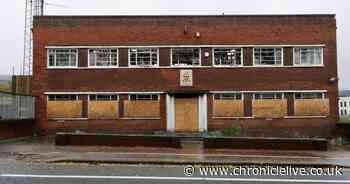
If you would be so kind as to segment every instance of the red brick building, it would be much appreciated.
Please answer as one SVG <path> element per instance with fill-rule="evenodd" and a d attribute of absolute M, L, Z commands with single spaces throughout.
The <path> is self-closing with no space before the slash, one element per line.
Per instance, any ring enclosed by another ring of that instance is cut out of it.
<path fill-rule="evenodd" d="M 327 137 L 331 136 L 338 118 L 337 100 L 338 96 L 337 68 L 336 27 L 335 15 L 226 15 L 224 16 L 51 16 L 35 17 L 34 30 L 34 44 L 33 95 L 38 96 L 37 105 L 37 124 L 41 130 L 77 130 L 127 132 L 153 132 L 158 131 L 197 132 L 218 130 L 240 124 L 246 136 L 296 136 Z"/>

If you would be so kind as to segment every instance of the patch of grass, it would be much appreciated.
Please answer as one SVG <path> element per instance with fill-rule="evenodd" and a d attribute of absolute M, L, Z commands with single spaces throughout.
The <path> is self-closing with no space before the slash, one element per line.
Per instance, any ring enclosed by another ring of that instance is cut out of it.
<path fill-rule="evenodd" d="M 10 92 L 11 91 L 10 86 L 9 84 L 0 84 L 0 91 Z"/>
<path fill-rule="evenodd" d="M 338 122 L 343 123 L 350 123 L 350 116 L 349 117 L 345 117 L 339 119 L 341 120 Z"/>
<path fill-rule="evenodd" d="M 222 134 L 225 136 L 232 137 L 236 137 L 241 136 L 242 132 L 242 130 L 241 126 L 237 125 L 234 125 L 234 126 L 227 128 L 226 128 L 222 130 Z"/>

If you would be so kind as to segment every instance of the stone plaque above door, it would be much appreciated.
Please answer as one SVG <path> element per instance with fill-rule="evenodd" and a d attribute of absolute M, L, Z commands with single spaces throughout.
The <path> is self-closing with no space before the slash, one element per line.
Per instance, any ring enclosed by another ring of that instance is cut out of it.
<path fill-rule="evenodd" d="M 180 86 L 183 87 L 192 87 L 193 85 L 193 71 L 191 70 L 180 70 Z"/>

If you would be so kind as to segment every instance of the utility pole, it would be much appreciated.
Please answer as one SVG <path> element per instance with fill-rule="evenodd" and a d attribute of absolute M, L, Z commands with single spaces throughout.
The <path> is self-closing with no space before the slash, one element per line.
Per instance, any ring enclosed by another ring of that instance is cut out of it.
<path fill-rule="evenodd" d="M 31 75 L 32 73 L 33 53 L 33 37 L 32 33 L 33 23 L 33 16 L 42 16 L 44 13 L 44 0 L 24 0 L 26 1 L 25 10 L 25 18 L 24 39 L 24 49 L 22 66 L 21 75 Z"/>

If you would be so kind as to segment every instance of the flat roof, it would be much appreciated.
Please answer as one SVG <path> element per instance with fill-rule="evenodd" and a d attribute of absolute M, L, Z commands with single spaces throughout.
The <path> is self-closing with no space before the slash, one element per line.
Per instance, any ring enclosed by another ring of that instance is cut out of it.
<path fill-rule="evenodd" d="M 172 15 L 52 15 L 36 16 L 39 17 L 98 17 L 96 18 L 101 17 L 276 17 L 295 16 L 336 16 L 336 14 L 214 14 L 210 15 L 200 14 L 192 14 L 194 15 L 189 14 L 183 15 L 178 15 L 174 14 Z"/>

